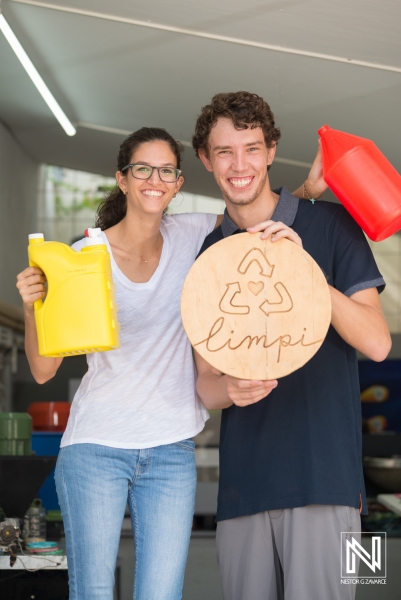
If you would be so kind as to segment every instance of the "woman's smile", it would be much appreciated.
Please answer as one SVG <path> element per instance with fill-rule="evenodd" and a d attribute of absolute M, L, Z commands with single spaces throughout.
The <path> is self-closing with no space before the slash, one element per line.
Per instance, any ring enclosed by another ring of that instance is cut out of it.
<path fill-rule="evenodd" d="M 146 190 L 142 190 L 141 193 L 151 198 L 159 198 L 163 196 L 164 194 L 165 193 L 161 190 L 151 189 L 144 189 Z"/>

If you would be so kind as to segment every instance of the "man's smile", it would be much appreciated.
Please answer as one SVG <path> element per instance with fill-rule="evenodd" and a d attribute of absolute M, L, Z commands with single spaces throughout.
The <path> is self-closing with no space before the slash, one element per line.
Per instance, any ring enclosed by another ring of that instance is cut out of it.
<path fill-rule="evenodd" d="M 249 176 L 247 177 L 232 177 L 228 178 L 229 183 L 235 188 L 239 189 L 243 189 L 248 188 L 251 184 L 254 178 L 253 176 Z"/>

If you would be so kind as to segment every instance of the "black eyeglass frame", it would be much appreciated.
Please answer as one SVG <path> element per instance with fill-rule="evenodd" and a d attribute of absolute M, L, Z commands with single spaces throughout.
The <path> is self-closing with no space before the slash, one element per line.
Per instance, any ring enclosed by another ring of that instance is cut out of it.
<path fill-rule="evenodd" d="M 158 171 L 158 175 L 160 180 L 166 183 L 173 183 L 177 182 L 180 176 L 181 176 L 182 170 L 175 168 L 171 168 L 176 172 L 177 176 L 174 181 L 166 181 L 161 177 L 160 173 L 160 169 L 163 169 L 167 167 L 161 167 L 153 166 L 142 163 L 135 163 L 126 165 L 122 170 L 121 168 L 121 174 L 129 168 L 133 177 L 139 180 L 143 180 L 143 181 L 147 180 L 151 178 L 155 169 Z M 132 169 L 135 166 L 143 166 L 151 168 L 151 172 L 148 178 L 140 178 L 134 175 Z"/>

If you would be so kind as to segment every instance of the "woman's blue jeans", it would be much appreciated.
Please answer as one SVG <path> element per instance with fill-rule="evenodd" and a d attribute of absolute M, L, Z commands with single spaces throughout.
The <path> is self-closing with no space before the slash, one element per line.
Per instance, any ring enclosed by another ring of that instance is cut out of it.
<path fill-rule="evenodd" d="M 57 463 L 55 480 L 65 528 L 69 576 L 70 600 L 113 600 L 114 575 L 123 519 L 127 501 L 130 507 L 135 546 L 135 567 L 134 600 L 179 600 L 182 596 L 182 588 L 192 524 L 196 483 L 194 443 L 191 439 L 172 444 L 139 450 L 118 449 L 94 444 L 74 444 L 61 449 Z"/>

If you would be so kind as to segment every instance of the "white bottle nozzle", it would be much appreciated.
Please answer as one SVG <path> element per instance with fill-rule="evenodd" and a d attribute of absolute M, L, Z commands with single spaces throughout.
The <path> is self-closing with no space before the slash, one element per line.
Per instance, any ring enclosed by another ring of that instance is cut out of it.
<path fill-rule="evenodd" d="M 85 232 L 86 240 L 85 238 L 86 246 L 91 246 L 103 244 L 105 243 L 101 235 L 101 229 L 99 228 L 88 228 Z"/>
<path fill-rule="evenodd" d="M 34 234 L 29 234 L 28 237 L 29 241 L 31 239 L 38 239 L 43 238 L 44 240 L 44 234 L 42 233 L 32 233 Z"/>
<path fill-rule="evenodd" d="M 101 237 L 101 229 L 99 228 L 87 228 L 89 229 L 85 230 L 85 236 L 88 238 L 94 238 Z"/>

